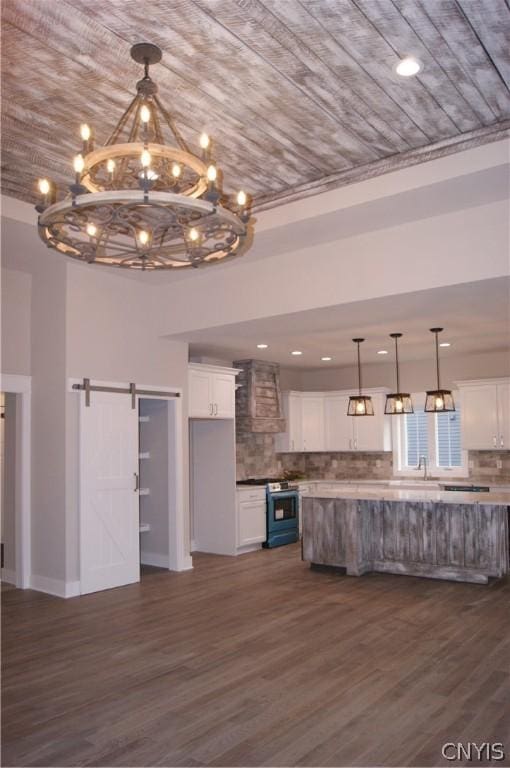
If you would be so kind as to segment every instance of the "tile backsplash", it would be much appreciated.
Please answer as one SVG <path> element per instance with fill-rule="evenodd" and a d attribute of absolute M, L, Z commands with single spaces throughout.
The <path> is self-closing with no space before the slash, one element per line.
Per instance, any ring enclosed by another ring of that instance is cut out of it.
<path fill-rule="evenodd" d="M 277 477 L 286 472 L 295 472 L 305 477 L 336 479 L 358 478 L 387 479 L 392 477 L 392 452 L 306 453 L 275 453 L 275 438 L 274 434 L 238 432 L 236 449 L 237 455 L 237 480 L 258 477 Z"/>
<path fill-rule="evenodd" d="M 275 453 L 275 435 L 265 433 L 237 432 L 237 480 L 258 477 L 277 477 L 286 472 L 295 472 L 304 477 L 331 479 L 390 479 L 393 474 L 393 456 L 391 452 L 294 453 Z M 472 481 L 480 484 L 494 482 L 510 484 L 510 451 L 469 451 L 469 478 L 458 478 L 461 482 Z M 452 480 L 456 479 L 452 472 Z"/>

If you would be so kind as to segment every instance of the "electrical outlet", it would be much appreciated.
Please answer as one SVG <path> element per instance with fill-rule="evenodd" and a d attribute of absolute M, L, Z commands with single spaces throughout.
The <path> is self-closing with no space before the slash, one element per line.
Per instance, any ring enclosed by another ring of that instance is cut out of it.
<path fill-rule="evenodd" d="M 380 468 L 382 465 L 382 461 L 379 459 L 377 459 L 375 463 L 376 468 Z"/>
<path fill-rule="evenodd" d="M 496 459 L 496 465 L 497 469 L 502 469 L 503 465 L 502 460 L 498 459 L 497 461 Z"/>
<path fill-rule="evenodd" d="M 338 461 L 335 459 L 333 459 L 331 463 L 332 468 L 336 469 L 338 466 Z"/>

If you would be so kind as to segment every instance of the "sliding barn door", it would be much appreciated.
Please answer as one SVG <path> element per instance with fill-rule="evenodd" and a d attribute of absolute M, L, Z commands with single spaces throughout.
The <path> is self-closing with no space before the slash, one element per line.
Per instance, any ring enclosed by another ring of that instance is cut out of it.
<path fill-rule="evenodd" d="M 92 392 L 90 407 L 85 407 L 85 395 L 81 394 L 80 413 L 80 554 L 81 594 L 112 588 L 138 581 L 140 577 L 139 558 L 139 501 L 137 489 L 138 453 L 138 410 L 131 407 L 131 397 L 120 394 Z"/>

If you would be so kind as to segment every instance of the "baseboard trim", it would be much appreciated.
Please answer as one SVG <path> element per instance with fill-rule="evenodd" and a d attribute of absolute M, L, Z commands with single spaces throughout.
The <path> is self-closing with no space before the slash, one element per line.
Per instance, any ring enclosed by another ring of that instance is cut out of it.
<path fill-rule="evenodd" d="M 144 551 L 141 551 L 140 556 L 140 560 L 141 564 L 146 565 L 162 568 L 169 569 L 169 559 L 168 555 L 164 555 L 156 553 L 152 553 Z"/>
<path fill-rule="evenodd" d="M 16 586 L 17 581 L 16 580 L 16 571 L 4 568 L 1 568 L 1 578 L 2 582 L 5 582 L 10 584 Z"/>
<path fill-rule="evenodd" d="M 75 597 L 80 595 L 80 582 L 78 581 L 66 582 L 62 580 L 54 579 L 33 574 L 32 575 L 30 588 L 56 597 L 65 598 Z"/>

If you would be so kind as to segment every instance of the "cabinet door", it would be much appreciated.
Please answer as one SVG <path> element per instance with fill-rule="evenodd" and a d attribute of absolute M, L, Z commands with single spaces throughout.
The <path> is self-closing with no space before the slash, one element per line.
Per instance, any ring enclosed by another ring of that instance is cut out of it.
<path fill-rule="evenodd" d="M 498 441 L 498 448 L 508 450 L 510 447 L 510 383 L 498 385 L 497 389 L 498 407 L 498 422 L 499 428 Z"/>
<path fill-rule="evenodd" d="M 207 372 L 191 369 L 189 372 L 189 416 L 192 417 L 204 418 L 212 416 L 212 407 L 211 374 Z"/>
<path fill-rule="evenodd" d="M 286 431 L 275 435 L 275 448 L 276 452 L 296 452 L 302 450 L 302 410 L 301 405 L 302 399 L 300 395 L 296 393 L 284 393 L 282 398 L 283 412 L 286 422 Z"/>
<path fill-rule="evenodd" d="M 302 450 L 307 452 L 324 451 L 324 398 L 322 397 L 302 397 Z"/>
<path fill-rule="evenodd" d="M 303 417 L 302 408 L 302 398 L 298 395 L 290 395 L 288 399 L 288 421 L 287 425 L 289 445 L 287 450 L 294 452 L 303 450 L 303 428 L 302 421 Z"/>
<path fill-rule="evenodd" d="M 213 374 L 211 378 L 212 380 L 212 393 L 213 415 L 219 418 L 235 418 L 235 377 L 227 374 Z"/>
<path fill-rule="evenodd" d="M 464 449 L 493 449 L 499 446 L 497 385 L 493 384 L 462 388 L 461 420 L 462 432 L 462 443 Z"/>
<path fill-rule="evenodd" d="M 325 450 L 330 451 L 348 451 L 353 449 L 353 419 L 347 413 L 349 397 L 345 395 L 326 395 L 324 399 L 324 419 L 325 441 Z"/>
<path fill-rule="evenodd" d="M 238 502 L 238 529 L 237 546 L 244 546 L 256 543 L 260 543 L 266 540 L 266 502 L 265 499 L 261 501 L 243 502 Z"/>
<path fill-rule="evenodd" d="M 354 434 L 354 449 L 361 451 L 381 451 L 390 450 L 389 437 L 391 426 L 388 420 L 392 417 L 384 415 L 385 400 L 385 396 L 381 394 L 376 394 L 372 396 L 374 411 L 374 416 L 350 417 L 353 422 Z"/>

